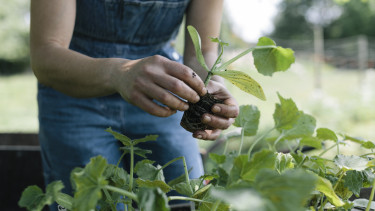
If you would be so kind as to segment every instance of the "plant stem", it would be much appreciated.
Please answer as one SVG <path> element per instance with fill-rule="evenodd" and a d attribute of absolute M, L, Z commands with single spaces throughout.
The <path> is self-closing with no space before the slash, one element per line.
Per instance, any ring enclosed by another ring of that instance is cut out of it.
<path fill-rule="evenodd" d="M 251 155 L 251 153 L 255 145 L 261 140 L 274 130 L 275 129 L 274 127 L 272 128 L 261 136 L 255 140 L 253 144 L 251 145 L 250 150 L 249 148 L 247 155 L 248 153 L 248 159 L 250 159 Z"/>
<path fill-rule="evenodd" d="M 129 186 L 129 191 L 132 192 L 133 190 L 132 191 L 133 186 L 133 182 L 134 166 L 134 147 L 132 143 L 130 146 L 130 171 Z"/>
<path fill-rule="evenodd" d="M 375 191 L 375 178 L 372 183 L 372 187 L 370 196 L 369 201 L 368 203 L 365 211 L 369 211 L 371 207 L 371 204 L 373 200 Z"/>
<path fill-rule="evenodd" d="M 110 191 L 116 192 L 129 198 L 137 202 L 138 202 L 138 198 L 137 198 L 136 194 L 135 194 L 132 192 L 127 191 L 120 188 L 114 187 L 115 186 L 106 185 L 102 188 L 109 190 Z"/>
<path fill-rule="evenodd" d="M 211 210 L 216 211 L 218 209 L 221 202 L 221 200 L 217 200 L 212 207 Z"/>
<path fill-rule="evenodd" d="M 107 197 L 112 211 L 116 211 L 117 210 L 113 200 L 107 189 L 103 189 L 103 191 L 106 196 Z"/>
<path fill-rule="evenodd" d="M 273 149 L 276 153 L 277 149 L 276 151 L 276 145 L 279 143 L 280 139 L 281 141 L 284 136 L 285 136 L 284 131 L 283 131 L 276 140 L 273 145 Z"/>
<path fill-rule="evenodd" d="M 335 144 L 333 145 L 322 152 L 318 155 L 320 157 L 331 149 L 335 147 L 337 145 Z"/>
<path fill-rule="evenodd" d="M 213 75 L 212 71 L 213 70 L 209 71 L 207 76 L 206 77 L 204 81 L 204 85 L 207 86 L 208 83 Z"/>
<path fill-rule="evenodd" d="M 238 153 L 238 156 L 241 155 L 242 148 L 243 144 L 244 134 L 244 129 L 245 125 L 241 130 L 241 140 Z"/>
<path fill-rule="evenodd" d="M 168 196 L 168 201 L 177 200 L 191 201 L 198 202 L 211 203 L 213 202 L 210 202 L 194 198 L 181 196 L 170 196 L 169 198 Z"/>
<path fill-rule="evenodd" d="M 228 61 L 223 64 L 217 68 L 216 67 L 215 72 L 217 71 L 221 71 L 226 69 L 226 67 L 240 58 L 244 56 L 252 51 L 257 49 L 261 49 L 276 48 L 276 46 L 255 46 L 257 47 L 250 48 L 244 51 Z"/>
<path fill-rule="evenodd" d="M 124 156 L 125 156 L 126 152 L 123 152 L 123 153 L 117 163 L 116 166 L 119 167 L 119 165 Z"/>

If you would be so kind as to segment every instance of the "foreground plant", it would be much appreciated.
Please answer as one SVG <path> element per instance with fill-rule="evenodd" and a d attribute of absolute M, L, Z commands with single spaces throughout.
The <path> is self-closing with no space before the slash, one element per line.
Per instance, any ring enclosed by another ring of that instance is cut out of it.
<path fill-rule="evenodd" d="M 269 76 L 276 72 L 287 70 L 295 60 L 292 49 L 285 49 L 276 45 L 274 41 L 266 37 L 260 38 L 257 46 L 248 49 L 239 54 L 226 62 L 222 63 L 222 57 L 224 50 L 224 46 L 229 45 L 217 38 L 211 38 L 211 41 L 219 44 L 220 48 L 220 52 L 218 57 L 212 67 L 209 69 L 202 54 L 200 37 L 196 29 L 192 26 L 188 26 L 188 31 L 193 42 L 198 62 L 208 73 L 204 82 L 206 87 L 212 76 L 217 75 L 222 77 L 230 82 L 242 90 L 262 100 L 266 99 L 265 95 L 262 88 L 255 80 L 245 73 L 240 71 L 232 70 L 227 69 L 232 63 L 251 52 L 253 53 L 254 63 L 259 73 Z M 202 116 L 205 113 L 212 113 L 211 109 L 214 104 L 218 103 L 222 103 L 222 100 L 216 99 L 208 92 L 206 95 L 201 97 L 200 101 L 194 104 L 189 103 L 189 109 L 183 113 L 184 115 L 181 121 L 181 126 L 187 130 L 192 132 L 200 130 L 210 129 L 209 127 L 201 122 Z"/>

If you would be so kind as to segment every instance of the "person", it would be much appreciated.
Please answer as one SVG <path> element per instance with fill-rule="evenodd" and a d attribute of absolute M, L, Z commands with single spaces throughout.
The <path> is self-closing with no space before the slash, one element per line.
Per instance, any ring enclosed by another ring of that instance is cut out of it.
<path fill-rule="evenodd" d="M 207 73 L 197 62 L 192 42 L 186 32 L 183 57 L 178 54 L 173 47 L 173 41 L 186 14 L 185 24 L 194 26 L 202 36 L 202 50 L 208 65 L 212 65 L 217 57 L 218 44 L 211 42 L 209 37 L 219 37 L 223 0 L 78 0 L 32 0 L 31 5 L 30 47 L 31 53 L 31 65 L 38 81 L 39 134 L 45 182 L 49 183 L 55 180 L 62 180 L 66 186 L 64 192 L 71 194 L 72 190 L 69 181 L 70 172 L 74 167 L 87 165 L 91 157 L 101 155 L 114 165 L 122 155 L 118 148 L 122 145 L 104 130 L 109 127 L 133 139 L 152 134 L 159 135 L 157 141 L 143 144 L 141 148 L 151 149 L 153 153 L 147 157 L 162 165 L 176 157 L 185 156 L 191 177 L 196 178 L 204 174 L 196 138 L 207 140 L 215 140 L 220 134 L 221 130 L 230 127 L 239 111 L 236 101 L 227 90 L 219 77 L 214 78 L 205 88 L 203 81 Z M 196 103 L 207 91 L 225 102 L 213 107 L 214 114 L 204 114 L 202 121 L 214 130 L 197 131 L 192 134 L 178 125 L 184 111 L 188 109 L 188 102 Z M 183 174 L 182 163 L 176 162 L 170 167 L 166 168 L 164 172 L 167 181 Z M 193 77 L 194 73 L 201 77 Z M 125 167 L 127 162 L 122 163 Z"/>

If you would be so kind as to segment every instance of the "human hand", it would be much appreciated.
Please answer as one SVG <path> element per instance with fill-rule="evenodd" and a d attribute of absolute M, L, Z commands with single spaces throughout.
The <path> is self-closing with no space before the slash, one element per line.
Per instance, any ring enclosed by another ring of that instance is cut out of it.
<path fill-rule="evenodd" d="M 239 107 L 237 102 L 225 87 L 221 83 L 211 80 L 207 86 L 208 92 L 214 96 L 215 98 L 223 100 L 223 104 L 214 104 L 211 110 L 214 114 L 209 114 L 207 113 L 202 116 L 202 122 L 213 128 L 215 128 L 211 130 L 199 131 L 194 132 L 193 135 L 196 138 L 207 140 L 214 140 L 218 138 L 222 130 L 226 129 L 233 124 L 234 120 L 239 114 Z"/>
<path fill-rule="evenodd" d="M 115 88 L 126 101 L 153 115 L 161 117 L 166 117 L 174 114 L 177 110 L 184 111 L 188 109 L 188 103 L 182 100 L 183 99 L 193 103 L 198 102 L 200 98 L 199 95 L 204 95 L 207 91 L 202 80 L 196 74 L 193 70 L 186 66 L 158 55 L 153 56 L 138 60 L 129 61 L 121 65 L 119 72 L 115 71 L 113 78 Z M 155 103 L 153 99 L 158 101 L 166 106 L 161 106 Z"/>

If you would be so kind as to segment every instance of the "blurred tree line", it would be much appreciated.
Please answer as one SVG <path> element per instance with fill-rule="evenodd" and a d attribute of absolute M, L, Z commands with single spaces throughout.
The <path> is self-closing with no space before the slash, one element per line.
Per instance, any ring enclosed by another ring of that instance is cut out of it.
<path fill-rule="evenodd" d="M 29 7 L 30 1 L 26 0 L 10 0 L 12 1 L 3 0 L 0 9 L 0 74 L 9 74 L 19 72 L 25 70 L 29 63 Z"/>
<path fill-rule="evenodd" d="M 274 20 L 275 26 L 274 30 L 270 36 L 282 39 L 313 39 L 313 26 L 316 25 L 323 27 L 325 39 L 336 38 L 341 38 L 358 35 L 365 35 L 375 37 L 375 29 L 374 25 L 375 21 L 375 0 L 283 0 L 280 4 L 280 11 Z"/>

